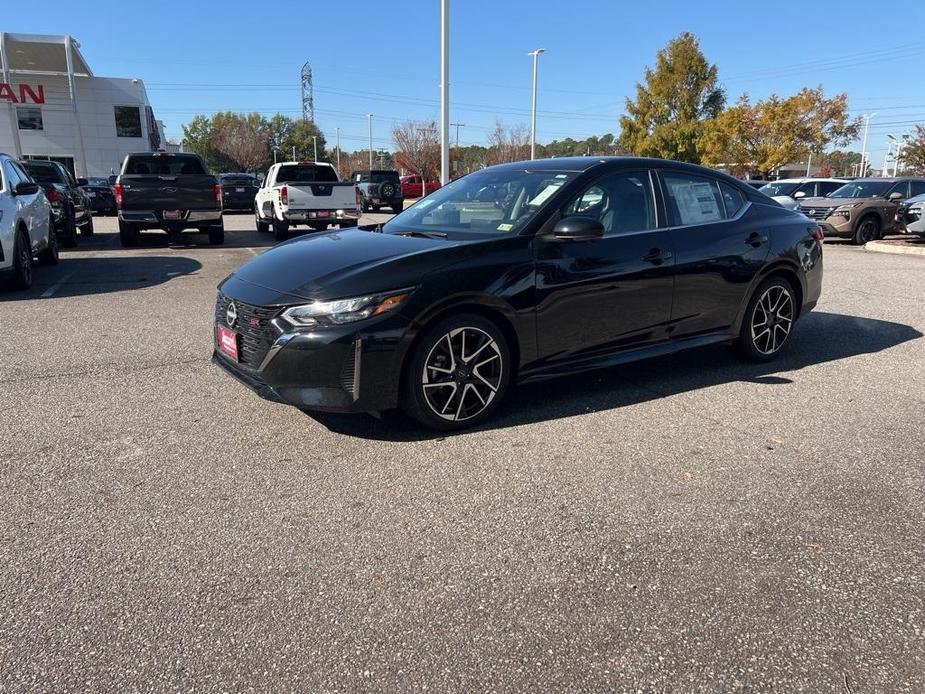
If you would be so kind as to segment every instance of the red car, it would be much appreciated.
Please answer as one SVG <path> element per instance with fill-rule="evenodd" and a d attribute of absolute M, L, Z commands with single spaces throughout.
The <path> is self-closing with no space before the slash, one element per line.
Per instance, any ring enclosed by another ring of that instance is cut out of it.
<path fill-rule="evenodd" d="M 408 198 L 418 198 L 422 197 L 422 180 L 420 176 L 412 175 L 407 175 L 400 178 L 403 197 Z M 426 184 L 426 194 L 430 194 L 441 187 L 440 181 L 428 181 Z"/>

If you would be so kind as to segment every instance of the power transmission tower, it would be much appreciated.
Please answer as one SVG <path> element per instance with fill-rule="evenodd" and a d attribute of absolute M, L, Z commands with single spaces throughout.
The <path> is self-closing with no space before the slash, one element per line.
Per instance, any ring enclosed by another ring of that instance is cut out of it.
<path fill-rule="evenodd" d="M 309 62 L 305 62 L 301 69 L 301 85 L 302 107 L 302 114 L 303 120 L 314 122 L 313 80 L 312 69 Z"/>

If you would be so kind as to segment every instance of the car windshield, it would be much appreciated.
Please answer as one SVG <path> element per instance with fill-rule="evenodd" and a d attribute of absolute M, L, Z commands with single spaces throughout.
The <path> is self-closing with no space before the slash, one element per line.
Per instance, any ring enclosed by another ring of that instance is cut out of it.
<path fill-rule="evenodd" d="M 337 182 L 338 180 L 335 170 L 329 166 L 323 166 L 311 164 L 294 164 L 281 166 L 276 176 L 276 183 L 290 183 Z"/>
<path fill-rule="evenodd" d="M 430 231 L 516 234 L 530 222 L 544 203 L 576 176 L 575 172 L 546 171 L 532 172 L 505 168 L 498 170 L 490 169 L 468 175 L 439 189 L 392 219 L 383 227 L 386 232 L 417 231 L 426 232 Z"/>
<path fill-rule="evenodd" d="M 128 175 L 205 175 L 206 172 L 199 157 L 188 155 L 152 154 L 150 155 L 131 155 L 127 160 L 124 173 Z"/>
<path fill-rule="evenodd" d="M 853 181 L 842 186 L 827 195 L 827 197 L 834 198 L 865 198 L 883 196 L 894 183 L 890 181 Z"/>
<path fill-rule="evenodd" d="M 36 183 L 50 184 L 57 183 L 65 183 L 65 180 L 57 167 L 49 164 L 40 164 L 25 162 L 24 167 L 29 174 Z"/>
<path fill-rule="evenodd" d="M 792 194 L 799 185 L 799 183 L 791 182 L 771 182 L 759 188 L 759 191 L 769 196 L 788 196 Z"/>

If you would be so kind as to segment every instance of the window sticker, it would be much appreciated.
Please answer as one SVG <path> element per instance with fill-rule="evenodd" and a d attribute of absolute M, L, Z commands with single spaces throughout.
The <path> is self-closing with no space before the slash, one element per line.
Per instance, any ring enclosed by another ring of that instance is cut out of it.
<path fill-rule="evenodd" d="M 506 232 L 511 231 L 513 228 L 513 224 L 507 223 L 502 223 L 497 226 L 497 230 L 499 231 Z"/>
<path fill-rule="evenodd" d="M 682 184 L 672 183 L 672 190 L 683 224 L 690 224 L 709 221 L 715 221 L 721 219 L 722 215 L 713 191 L 713 185 L 708 182 L 691 182 Z"/>
<path fill-rule="evenodd" d="M 553 195 L 557 191 L 561 188 L 562 184 L 561 182 L 555 182 L 549 184 L 532 199 L 527 204 L 530 206 L 539 206 Z"/>

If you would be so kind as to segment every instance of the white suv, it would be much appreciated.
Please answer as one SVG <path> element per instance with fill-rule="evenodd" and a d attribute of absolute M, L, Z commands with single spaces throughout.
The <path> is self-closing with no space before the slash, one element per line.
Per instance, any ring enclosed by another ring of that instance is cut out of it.
<path fill-rule="evenodd" d="M 7 275 L 15 288 L 26 289 L 32 285 L 33 257 L 38 257 L 39 262 L 46 265 L 55 265 L 58 261 L 58 247 L 51 207 L 43 191 L 14 159 L 0 152 L 0 276 Z"/>

